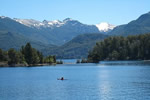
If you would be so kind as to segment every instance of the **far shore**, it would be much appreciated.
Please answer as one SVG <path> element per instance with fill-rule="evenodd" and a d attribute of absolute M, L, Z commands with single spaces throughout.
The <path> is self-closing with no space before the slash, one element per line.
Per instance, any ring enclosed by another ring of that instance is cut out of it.
<path fill-rule="evenodd" d="M 56 65 L 56 63 L 48 64 L 50 63 L 37 64 L 29 64 L 31 65 L 25 64 L 12 64 L 10 65 L 4 62 L 0 62 L 0 67 L 28 67 L 41 66 L 47 66 Z"/>
<path fill-rule="evenodd" d="M 25 64 L 13 64 L 9 65 L 8 63 L 4 62 L 0 62 L 0 67 L 34 67 L 38 66 L 36 67 L 41 66 L 49 66 L 61 64 L 80 64 L 76 62 L 77 63 L 51 63 L 50 65 L 50 63 L 36 64 L 29 64 L 31 65 Z M 150 62 L 150 60 L 127 60 L 130 61 L 139 61 Z M 113 61 L 111 60 L 104 60 L 107 61 Z M 88 63 L 93 63 L 91 62 L 85 62 Z M 120 61 L 119 59 L 118 61 Z M 125 59 L 124 61 L 126 61 Z M 101 62 L 100 60 L 99 62 Z M 123 61 L 123 60 L 122 59 L 122 61 Z M 81 63 L 81 62 L 80 61 L 80 63 Z"/>

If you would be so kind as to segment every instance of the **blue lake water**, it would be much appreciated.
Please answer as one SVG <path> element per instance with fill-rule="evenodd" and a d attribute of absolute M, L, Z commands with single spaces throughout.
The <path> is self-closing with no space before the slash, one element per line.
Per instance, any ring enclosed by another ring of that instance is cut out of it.
<path fill-rule="evenodd" d="M 67 64 L 54 66 L 32 67 L 22 67 L 4 68 L 0 68 L 0 100 L 150 100 L 150 66 L 149 62 L 145 61 L 113 61 L 109 62 L 102 62 L 98 64 Z M 62 81 L 56 79 L 62 76 L 68 80 Z"/>

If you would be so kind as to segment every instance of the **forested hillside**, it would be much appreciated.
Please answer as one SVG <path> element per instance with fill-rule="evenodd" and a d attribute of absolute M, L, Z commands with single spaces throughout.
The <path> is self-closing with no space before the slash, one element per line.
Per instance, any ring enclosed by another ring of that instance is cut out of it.
<path fill-rule="evenodd" d="M 89 54 L 88 57 L 88 61 L 91 62 L 97 62 L 103 60 L 150 60 L 150 34 L 142 34 L 144 35 L 139 35 L 124 37 L 120 36 L 116 37 L 111 37 L 107 38 L 100 42 L 97 42 L 95 47 L 93 49 Z"/>

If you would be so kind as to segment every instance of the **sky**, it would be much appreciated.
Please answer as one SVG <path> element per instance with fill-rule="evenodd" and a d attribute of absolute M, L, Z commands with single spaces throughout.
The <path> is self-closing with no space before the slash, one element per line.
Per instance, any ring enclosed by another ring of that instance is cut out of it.
<path fill-rule="evenodd" d="M 46 20 L 50 20 L 48 21 L 55 20 L 61 20 L 61 21 L 66 18 L 71 18 L 79 21 L 86 24 L 97 24 L 101 22 L 107 22 L 111 24 L 117 25 L 126 24 L 131 21 L 136 19 L 141 15 L 150 11 L 150 0 L 0 0 L 0 16 L 5 16 L 13 18 L 29 19 L 33 19 L 41 21 Z"/>

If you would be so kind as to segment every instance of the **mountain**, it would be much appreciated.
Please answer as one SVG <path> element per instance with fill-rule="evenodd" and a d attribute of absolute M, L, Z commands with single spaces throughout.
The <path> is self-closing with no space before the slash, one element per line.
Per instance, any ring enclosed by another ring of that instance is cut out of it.
<path fill-rule="evenodd" d="M 37 28 L 42 25 L 44 24 L 39 21 L 32 19 L 21 19 L 15 18 L 12 20 L 14 20 L 20 23 L 21 24 L 23 24 L 29 27 L 37 27 Z"/>
<path fill-rule="evenodd" d="M 99 30 L 100 32 L 107 33 L 114 29 L 116 26 L 108 23 L 107 22 L 103 22 L 99 24 L 96 24 L 96 26 Z"/>
<path fill-rule="evenodd" d="M 142 15 L 137 19 L 132 21 L 127 24 L 118 26 L 115 28 L 110 32 L 109 31 L 109 35 L 120 35 L 124 36 L 133 35 L 141 34 L 148 33 L 150 32 L 150 12 Z"/>
<path fill-rule="evenodd" d="M 31 40 L 28 38 L 27 38 L 24 36 L 17 33 L 15 33 L 4 31 L 0 31 L 0 48 L 1 48 L 5 50 L 9 50 L 7 49 L 13 48 L 18 49 L 16 50 L 20 49 L 21 46 L 27 44 L 25 43 L 30 42 L 34 48 L 38 48 L 36 49 L 40 50 L 46 47 L 47 45 L 46 45 L 40 42 Z M 48 45 L 49 46 L 54 46 L 52 45 Z"/>
<path fill-rule="evenodd" d="M 43 22 L 38 21 L 33 19 L 21 19 L 15 18 L 12 20 L 14 20 L 20 23 L 21 24 L 23 24 L 29 27 L 35 28 L 48 27 L 50 28 L 55 27 L 59 27 L 64 24 L 66 24 L 58 20 L 51 21 L 43 20 Z"/>
<path fill-rule="evenodd" d="M 45 33 L 41 31 L 40 31 L 37 29 L 29 27 L 17 22 L 12 19 L 8 17 L 1 16 L 0 19 L 0 31 L 7 31 L 13 33 L 17 33 L 26 37 L 27 38 L 31 39 L 29 40 L 37 41 L 41 42 L 45 44 L 52 44 L 54 40 L 55 41 L 57 42 L 58 39 L 53 38 L 51 35 L 45 32 Z"/>
<path fill-rule="evenodd" d="M 51 28 L 60 27 L 65 25 L 66 23 L 71 22 L 73 23 L 71 25 L 73 26 L 77 24 L 82 24 L 76 20 L 70 19 L 72 18 L 67 18 L 62 21 L 58 20 L 50 21 L 44 20 L 43 22 L 37 21 L 33 19 L 20 19 L 14 18 L 14 20 L 20 23 L 30 27 L 34 27 L 38 28 L 42 27 L 49 28 L 47 27 Z M 99 31 L 105 33 L 110 31 L 116 27 L 115 25 L 110 24 L 106 22 L 101 22 L 103 23 L 97 24 L 95 25 Z"/>
<path fill-rule="evenodd" d="M 103 34 L 97 33 L 93 33 L 91 34 L 83 34 L 79 35 L 76 37 L 72 39 L 72 40 L 65 44 L 56 48 L 46 48 L 42 50 L 44 53 L 44 55 L 50 55 L 48 54 L 56 55 L 57 58 L 85 58 L 87 55 L 89 51 L 90 50 L 91 50 L 98 40 L 99 41 L 100 41 L 109 36 Z"/>
<path fill-rule="evenodd" d="M 88 25 L 80 23 L 79 21 L 68 18 L 67 18 L 62 21 L 57 20 L 51 21 L 44 20 L 43 22 L 37 21 L 38 20 L 28 19 L 18 19 L 16 18 L 12 19 L 8 17 L 1 16 L 0 19 L 0 31 L 8 31 L 14 33 L 18 33 L 27 37 L 33 40 L 41 42 L 45 44 L 48 44 L 61 45 L 69 41 L 76 36 L 85 33 L 98 33 L 99 31 L 95 25 Z"/>
<path fill-rule="evenodd" d="M 72 18 L 67 18 L 62 21 L 57 20 L 51 21 L 45 20 L 41 21 L 43 22 L 32 19 L 20 19 L 16 18 L 12 19 L 8 17 L 2 16 L 0 16 L 0 48 L 5 49 L 14 48 L 18 49 L 21 46 L 30 41 L 32 45 L 40 50 L 42 50 L 45 55 L 50 54 L 56 55 L 57 57 L 62 58 L 79 58 L 86 57 L 88 53 L 88 51 L 92 49 L 96 42 L 102 40 L 107 37 L 109 36 L 120 35 L 124 36 L 148 33 L 150 32 L 150 12 L 140 16 L 138 19 L 132 21 L 127 24 L 116 26 L 106 23 L 102 23 L 95 25 L 90 25 L 84 24 L 76 20 L 70 19 Z M 107 35 L 103 34 L 100 33 L 107 33 Z"/>
<path fill-rule="evenodd" d="M 99 32 L 98 28 L 94 25 L 89 25 L 83 24 L 76 20 L 70 19 L 72 18 L 67 18 L 62 21 L 56 20 L 52 21 L 48 21 L 46 20 L 42 21 L 42 22 L 31 19 L 17 19 L 15 18 L 14 20 L 20 23 L 32 28 L 37 29 L 43 33 L 46 34 L 46 38 L 51 37 L 52 37 L 57 41 L 56 43 L 52 43 L 52 44 L 61 45 L 69 41 L 76 36 L 84 33 L 97 33 Z M 50 35 L 52 36 L 49 36 Z"/>
<path fill-rule="evenodd" d="M 1 43 L 5 43 L 2 41 L 8 41 L 8 44 L 8 45 L 1 44 L 0 47 L 3 49 L 13 48 L 11 47 L 18 48 L 23 44 L 24 44 L 27 42 L 31 42 L 38 43 L 44 45 L 44 47 L 48 45 L 51 47 L 52 47 L 55 45 L 62 45 L 66 43 L 75 37 L 81 34 L 88 33 L 99 33 L 99 32 L 98 28 L 94 25 L 89 25 L 83 24 L 80 22 L 76 20 L 70 19 L 72 18 L 67 18 L 62 21 L 57 20 L 51 21 L 49 21 L 45 20 L 41 22 L 33 19 L 20 19 L 16 18 L 12 19 L 8 17 L 2 16 L 0 16 L 0 32 L 3 34 L 0 34 L 1 42 Z M 11 43 L 13 43 L 13 42 L 10 36 L 12 35 L 14 40 L 14 45 L 13 47 Z M 43 49 L 43 47 L 37 46 L 35 47 Z M 10 34 L 6 34 L 6 33 L 10 33 Z M 19 42 L 20 40 L 20 44 Z M 10 44 L 9 46 L 9 42 Z M 7 38 L 4 38 L 5 37 Z"/>

